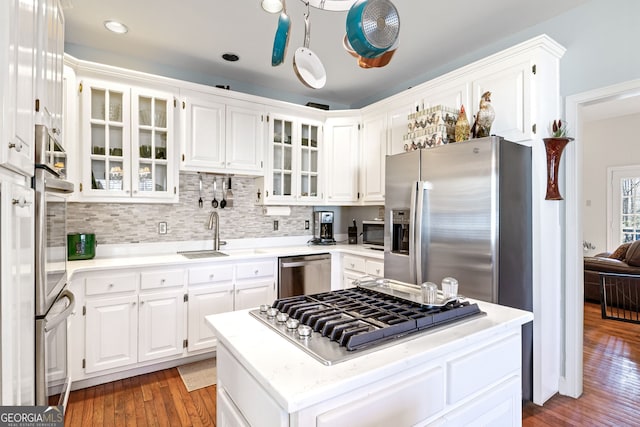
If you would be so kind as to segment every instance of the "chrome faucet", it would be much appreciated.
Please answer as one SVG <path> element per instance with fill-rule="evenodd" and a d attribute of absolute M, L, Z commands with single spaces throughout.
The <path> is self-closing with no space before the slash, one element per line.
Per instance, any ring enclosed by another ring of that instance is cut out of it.
<path fill-rule="evenodd" d="M 208 227 L 209 230 L 212 230 L 215 224 L 215 230 L 213 240 L 213 250 L 218 251 L 221 245 L 227 244 L 225 241 L 220 242 L 219 229 L 219 216 L 216 211 L 212 211 L 209 218 Z"/>

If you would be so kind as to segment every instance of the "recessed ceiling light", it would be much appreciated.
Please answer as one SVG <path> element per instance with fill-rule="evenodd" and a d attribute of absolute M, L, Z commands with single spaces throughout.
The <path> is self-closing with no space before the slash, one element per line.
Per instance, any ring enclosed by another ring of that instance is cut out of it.
<path fill-rule="evenodd" d="M 117 21 L 112 20 L 108 20 L 104 22 L 104 26 L 110 31 L 119 34 L 124 34 L 128 32 L 128 27 L 122 23 Z"/>
<path fill-rule="evenodd" d="M 222 56 L 223 59 L 230 62 L 234 62 L 239 60 L 239 56 L 233 53 L 224 53 Z"/>

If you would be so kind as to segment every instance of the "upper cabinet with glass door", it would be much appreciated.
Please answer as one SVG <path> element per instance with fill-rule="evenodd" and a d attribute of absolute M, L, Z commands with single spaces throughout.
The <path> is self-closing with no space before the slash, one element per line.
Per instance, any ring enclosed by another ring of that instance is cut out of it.
<path fill-rule="evenodd" d="M 177 202 L 177 170 L 173 142 L 173 123 L 174 109 L 173 94 L 165 92 L 160 92 L 93 80 L 84 80 L 81 84 L 82 97 L 81 116 L 81 144 L 83 161 L 79 199 L 85 200 L 131 202 Z"/>
<path fill-rule="evenodd" d="M 322 200 L 320 168 L 321 161 L 322 131 L 321 123 L 289 116 L 272 115 L 270 119 L 269 140 L 267 155 L 269 160 L 264 180 L 264 203 L 271 204 L 314 204 Z"/>

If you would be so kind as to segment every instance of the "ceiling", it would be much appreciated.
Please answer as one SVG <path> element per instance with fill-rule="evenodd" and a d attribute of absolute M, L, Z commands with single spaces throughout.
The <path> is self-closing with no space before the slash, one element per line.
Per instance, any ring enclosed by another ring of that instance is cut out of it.
<path fill-rule="evenodd" d="M 314 8 L 310 10 L 311 32 L 310 49 L 318 55 L 326 68 L 327 82 L 324 88 L 315 90 L 306 87 L 298 80 L 292 68 L 293 52 L 303 44 L 305 3 L 298 0 L 288 0 L 287 11 L 292 23 L 285 63 L 276 67 L 271 66 L 273 42 L 279 14 L 269 14 L 261 9 L 259 0 L 62 0 L 66 20 L 65 43 L 79 52 L 96 51 L 113 65 L 136 64 L 151 64 L 183 70 L 185 76 L 209 76 L 220 79 L 220 84 L 240 84 L 244 87 L 263 88 L 270 92 L 318 99 L 347 106 L 354 105 L 402 82 L 409 82 L 437 67 L 582 4 L 587 0 L 483 0 L 474 4 L 466 0 L 393 0 L 400 17 L 399 47 L 389 65 L 382 68 L 364 69 L 359 67 L 355 59 L 346 53 L 342 46 L 347 12 L 335 12 Z M 119 20 L 129 27 L 127 35 L 116 35 L 105 30 L 103 22 L 110 19 Z M 227 51 L 237 54 L 241 60 L 227 63 L 220 56 Z"/>

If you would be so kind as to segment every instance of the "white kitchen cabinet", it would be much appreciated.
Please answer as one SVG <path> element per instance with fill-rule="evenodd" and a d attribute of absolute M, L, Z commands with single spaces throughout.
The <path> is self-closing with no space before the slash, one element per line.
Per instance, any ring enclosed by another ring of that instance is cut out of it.
<path fill-rule="evenodd" d="M 231 425 L 248 425 L 350 427 L 378 425 L 464 426 L 469 425 L 520 425 L 522 420 L 521 383 L 521 324 L 531 320 L 531 315 L 511 308 L 478 302 L 487 317 L 448 326 L 452 333 L 441 336 L 425 334 L 391 347 L 377 349 L 367 354 L 364 365 L 358 358 L 324 366 L 276 333 L 262 334 L 263 324 L 242 313 L 227 313 L 208 318 L 217 335 L 223 338 L 217 349 L 218 377 L 217 397 L 225 400 L 225 414 L 219 414 L 217 421 L 221 426 L 223 417 L 229 417 Z M 291 372 L 285 373 L 281 366 L 288 366 Z"/>
<path fill-rule="evenodd" d="M 361 256 L 350 254 L 344 254 L 342 257 L 342 264 L 343 270 L 342 275 L 344 289 L 354 287 L 353 281 L 361 278 L 365 276 L 378 277 L 384 277 L 384 260 L 380 258 L 368 257 Z"/>
<path fill-rule="evenodd" d="M 422 108 L 425 109 L 436 106 L 441 105 L 459 110 L 463 104 L 467 113 L 473 110 L 470 101 L 470 83 L 465 80 L 454 79 L 437 85 L 430 86 L 421 93 L 422 98 Z M 472 122 L 472 117 L 468 117 L 471 124 Z"/>
<path fill-rule="evenodd" d="M 357 286 L 353 283 L 357 280 L 365 276 L 361 273 L 347 271 L 343 271 L 342 275 L 343 285 L 343 289 L 348 289 Z"/>
<path fill-rule="evenodd" d="M 405 152 L 404 145 L 408 142 L 404 140 L 404 138 L 408 131 L 408 115 L 415 112 L 418 106 L 410 102 L 401 103 L 401 105 L 392 107 L 387 114 L 387 154 L 392 155 Z"/>
<path fill-rule="evenodd" d="M 363 116 L 363 127 L 361 145 L 361 154 L 360 159 L 361 169 L 360 190 L 362 202 L 366 204 L 384 204 L 385 190 L 385 162 L 387 151 L 387 118 L 385 114 L 376 114 L 375 116 Z"/>
<path fill-rule="evenodd" d="M 236 274 L 234 304 L 234 310 L 240 310 L 257 307 L 263 304 L 272 304 L 276 296 L 276 260 L 261 261 L 238 263 L 236 266 Z"/>
<path fill-rule="evenodd" d="M 187 350 L 190 352 L 215 348 L 217 341 L 211 329 L 205 322 L 205 316 L 234 310 L 234 264 L 217 264 L 188 268 L 188 318 L 187 322 L 188 338 Z"/>
<path fill-rule="evenodd" d="M 147 294 L 139 295 L 139 324 L 138 361 L 142 362 L 182 354 L 184 341 L 184 317 L 185 295 L 183 289 Z"/>
<path fill-rule="evenodd" d="M 216 423 L 225 427 L 251 427 L 248 421 L 244 418 L 239 410 L 233 402 L 226 391 L 223 390 L 218 392 L 216 398 Z"/>
<path fill-rule="evenodd" d="M 108 369 L 131 365 L 137 362 L 138 346 L 138 296 L 133 294 L 110 297 L 96 298 L 88 298 L 85 303 L 84 313 L 85 331 L 85 345 L 84 352 L 86 361 L 85 366 L 85 372 L 90 373 Z"/>
<path fill-rule="evenodd" d="M 235 289 L 234 306 L 235 310 L 240 310 L 258 307 L 263 304 L 272 304 L 275 298 L 275 280 L 273 279 L 260 279 L 248 280 L 236 283 Z"/>
<path fill-rule="evenodd" d="M 34 154 L 34 127 L 35 93 L 34 85 L 35 71 L 37 8 L 37 0 L 5 0 L 0 3 L 0 19 L 2 31 L 0 31 L 0 63 L 3 67 L 3 71 L 0 75 L 0 114 L 2 118 L 2 125 L 0 129 L 0 165 L 28 176 L 33 176 Z"/>
<path fill-rule="evenodd" d="M 207 349 L 211 349 L 215 348 L 217 341 L 210 327 L 205 324 L 205 316 L 234 310 L 233 283 L 223 283 L 217 285 L 201 287 L 194 289 L 189 289 L 188 296 L 188 341 L 187 350 L 190 352 Z"/>
<path fill-rule="evenodd" d="M 532 79 L 535 74 L 534 67 L 534 61 L 530 59 L 515 58 L 506 60 L 499 64 L 490 65 L 473 76 L 472 84 L 472 108 L 469 109 L 470 113 L 469 119 L 472 124 L 473 116 L 478 113 L 481 96 L 487 91 L 491 92 L 491 103 L 495 112 L 495 119 L 491 127 L 491 133 L 515 142 L 529 140 L 535 137 L 536 132 L 533 128 L 532 112 L 533 110 L 531 92 Z M 543 124 L 542 133 L 546 132 Z"/>
<path fill-rule="evenodd" d="M 142 270 L 128 269 L 106 274 L 90 274 L 84 281 L 84 301 L 84 325 L 79 324 L 74 318 L 73 323 L 77 329 L 84 327 L 85 374 L 121 367 L 128 367 L 140 362 L 180 355 L 183 353 L 185 312 L 184 270 L 180 268 L 160 269 Z M 74 280 L 72 290 L 78 290 Z"/>
<path fill-rule="evenodd" d="M 35 307 L 33 288 L 35 279 L 34 274 L 34 192 L 26 183 L 25 177 L 6 172 L 0 168 L 0 270 L 0 354 L 2 354 L 0 369 L 1 374 L 0 405 L 35 405 L 35 361 L 34 357 L 35 327 L 34 317 Z"/>
<path fill-rule="evenodd" d="M 36 57 L 36 77 L 35 82 L 36 100 L 36 123 L 45 125 L 55 133 L 60 140 L 64 140 L 62 135 L 63 103 L 63 89 L 62 85 L 63 77 L 64 31 L 64 15 L 59 0 L 38 0 L 38 47 Z"/>
<path fill-rule="evenodd" d="M 325 124 L 325 136 L 327 151 L 327 166 L 326 170 L 327 190 L 326 202 L 331 205 L 354 204 L 359 201 L 358 184 L 359 162 L 359 151 L 360 143 L 359 139 L 360 119 L 359 115 L 350 117 L 328 118 Z"/>
<path fill-rule="evenodd" d="M 225 162 L 224 144 L 225 134 L 225 105 L 219 97 L 198 92 L 181 90 L 182 106 L 181 114 L 183 143 L 182 150 L 181 169 L 199 171 L 214 171 L 224 168 Z"/>
<path fill-rule="evenodd" d="M 182 138 L 183 142 L 181 164 L 181 170 L 220 173 L 233 173 L 245 175 L 261 175 L 263 171 L 263 153 L 266 130 L 264 107 L 258 104 L 229 99 L 206 93 L 187 90 L 182 90 Z"/>
<path fill-rule="evenodd" d="M 264 105 L 247 102 L 228 100 L 226 108 L 226 173 L 235 173 L 245 175 L 262 175 L 264 168 L 263 156 L 266 133 L 266 114 Z"/>
<path fill-rule="evenodd" d="M 269 119 L 269 128 L 267 148 L 267 166 L 263 177 L 259 182 L 258 186 L 263 189 L 263 204 L 293 204 L 312 205 L 319 204 L 323 198 L 322 186 L 324 178 L 322 172 L 323 151 L 324 147 L 322 122 L 314 120 L 281 114 L 270 114 Z"/>
<path fill-rule="evenodd" d="M 78 198 L 83 201 L 137 202 L 178 202 L 177 186 L 178 172 L 174 134 L 174 96 L 173 92 L 86 78 L 81 80 L 79 87 L 81 92 L 81 128 L 80 132 L 82 167 L 82 175 Z"/>

